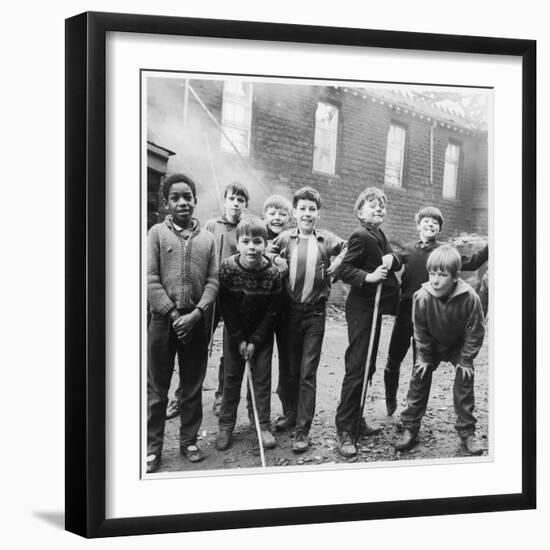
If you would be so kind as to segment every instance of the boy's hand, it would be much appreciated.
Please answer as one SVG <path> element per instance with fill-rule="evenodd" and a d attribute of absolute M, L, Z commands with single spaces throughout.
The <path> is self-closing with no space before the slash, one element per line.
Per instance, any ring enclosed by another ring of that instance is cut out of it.
<path fill-rule="evenodd" d="M 246 359 L 249 360 L 251 359 L 255 352 L 255 345 L 251 343 L 250 342 L 247 346 L 247 354 Z"/>
<path fill-rule="evenodd" d="M 418 361 L 415 366 L 415 376 L 419 376 L 422 380 L 423 379 L 428 369 L 429 365 L 428 363 L 420 361 Z"/>
<path fill-rule="evenodd" d="M 177 335 L 179 340 L 185 343 L 190 335 L 191 331 L 196 323 L 200 319 L 200 314 L 196 310 L 188 314 L 181 315 L 177 320 L 173 322 L 173 327 Z"/>
<path fill-rule="evenodd" d="M 273 261 L 274 265 L 283 276 L 287 273 L 289 269 L 287 260 L 279 256 L 278 256 L 273 259 Z"/>
<path fill-rule="evenodd" d="M 387 278 L 388 270 L 384 265 L 379 265 L 374 272 L 367 274 L 365 281 L 369 283 L 377 283 Z"/>
<path fill-rule="evenodd" d="M 326 272 L 328 276 L 332 276 L 335 275 L 340 268 L 343 260 L 338 257 L 336 257 L 331 263 Z"/>
<path fill-rule="evenodd" d="M 389 270 L 390 270 L 393 264 L 394 258 L 393 254 L 387 254 L 382 257 L 382 265 L 388 269 Z"/>
<path fill-rule="evenodd" d="M 242 341 L 239 345 L 239 352 L 242 357 L 246 360 L 247 358 L 247 348 L 248 344 L 246 341 Z"/>
<path fill-rule="evenodd" d="M 474 368 L 472 367 L 468 367 L 458 364 L 457 363 L 456 368 L 457 372 L 461 371 L 462 375 L 462 380 L 467 381 L 468 379 L 473 380 L 474 376 Z"/>

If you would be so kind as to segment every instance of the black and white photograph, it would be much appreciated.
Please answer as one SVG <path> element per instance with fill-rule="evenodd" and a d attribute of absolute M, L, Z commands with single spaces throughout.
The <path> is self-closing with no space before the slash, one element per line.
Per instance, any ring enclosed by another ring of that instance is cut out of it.
<path fill-rule="evenodd" d="M 269 471 L 276 473 L 421 464 L 485 462 L 492 460 L 493 394 L 491 352 L 491 258 L 493 89 L 404 82 L 351 81 L 254 75 L 193 73 L 142 69 L 141 74 L 141 370 L 141 472 L 145 478 Z"/>

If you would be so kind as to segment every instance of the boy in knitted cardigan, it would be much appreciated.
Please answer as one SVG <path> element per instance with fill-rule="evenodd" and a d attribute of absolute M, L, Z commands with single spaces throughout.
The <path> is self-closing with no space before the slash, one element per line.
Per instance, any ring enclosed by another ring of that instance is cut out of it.
<path fill-rule="evenodd" d="M 152 226 L 148 234 L 147 298 L 152 312 L 152 318 L 148 328 L 147 349 L 147 385 L 148 407 L 147 434 L 147 473 L 155 472 L 160 466 L 164 435 L 168 391 L 174 367 L 174 359 L 177 352 L 182 396 L 180 414 L 180 453 L 193 463 L 201 460 L 205 457 L 196 443 L 197 435 L 202 419 L 201 390 L 207 367 L 208 325 L 207 318 L 218 291 L 218 269 L 215 243 L 212 234 L 201 228 L 199 222 L 192 217 L 197 202 L 195 182 L 185 175 L 174 174 L 161 183 L 165 207 L 170 211 L 164 222 Z"/>
<path fill-rule="evenodd" d="M 271 432 L 270 419 L 271 373 L 271 361 L 273 346 L 273 325 L 280 309 L 281 279 L 279 271 L 264 254 L 267 246 L 267 230 L 264 222 L 258 219 L 250 218 L 239 223 L 236 231 L 238 254 L 230 257 L 223 262 L 220 269 L 220 304 L 224 321 L 224 356 L 225 360 L 224 387 L 219 418 L 219 430 L 215 442 L 217 450 L 225 450 L 230 446 L 236 419 L 246 361 L 250 362 L 263 446 L 267 449 L 277 444 Z"/>

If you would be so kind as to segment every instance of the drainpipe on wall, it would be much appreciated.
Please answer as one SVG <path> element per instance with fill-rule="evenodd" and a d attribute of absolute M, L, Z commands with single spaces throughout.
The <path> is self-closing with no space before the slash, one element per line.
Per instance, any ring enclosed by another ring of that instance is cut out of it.
<path fill-rule="evenodd" d="M 429 176 L 430 192 L 433 199 L 433 177 L 434 155 L 434 131 L 437 126 L 437 122 L 435 120 L 430 128 L 430 178 Z"/>
<path fill-rule="evenodd" d="M 188 111 L 189 89 L 189 80 L 185 78 L 184 106 L 183 111 L 183 124 L 184 130 L 186 130 L 188 125 Z"/>

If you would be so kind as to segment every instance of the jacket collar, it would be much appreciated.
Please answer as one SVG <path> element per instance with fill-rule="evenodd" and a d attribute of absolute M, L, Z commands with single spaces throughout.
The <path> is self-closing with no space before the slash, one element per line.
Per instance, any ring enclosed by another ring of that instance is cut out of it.
<path fill-rule="evenodd" d="M 299 232 L 298 227 L 289 230 L 289 236 L 293 238 L 297 238 L 301 235 Z M 319 231 L 318 230 L 314 230 L 312 234 L 313 234 L 318 241 L 321 240 L 321 241 L 326 239 L 325 238 L 323 234 Z"/>
<path fill-rule="evenodd" d="M 176 229 L 176 228 L 171 215 L 167 215 L 165 219 L 165 224 L 172 230 L 179 234 L 181 232 Z M 200 229 L 200 223 L 197 219 L 193 218 L 192 219 L 192 227 L 187 230 L 191 232 L 194 234 L 198 233 Z"/>
<path fill-rule="evenodd" d="M 471 288 L 466 282 L 459 278 L 454 288 L 451 292 L 447 297 L 447 302 L 458 296 L 465 293 L 469 292 Z M 425 282 L 420 286 L 423 288 L 432 296 L 439 298 L 431 286 L 429 282 Z"/>

